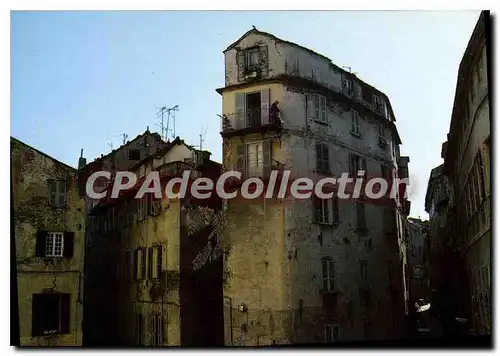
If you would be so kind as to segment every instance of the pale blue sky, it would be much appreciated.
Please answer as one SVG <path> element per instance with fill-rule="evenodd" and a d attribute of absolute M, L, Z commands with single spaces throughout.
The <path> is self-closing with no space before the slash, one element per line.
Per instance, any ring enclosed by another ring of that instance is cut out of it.
<path fill-rule="evenodd" d="M 397 119 L 397 125 L 402 141 L 401 154 L 410 156 L 410 171 L 413 187 L 411 215 L 425 217 L 424 198 L 430 170 L 441 163 L 440 152 L 448 131 L 459 63 L 479 15 L 480 11 L 330 12 L 258 12 L 254 11 L 156 12 L 13 12 L 11 26 L 11 135 L 68 164 L 76 166 L 81 147 L 89 161 L 111 150 L 107 144 L 112 141 L 115 148 L 121 144 L 121 134 L 127 133 L 130 140 L 149 127 L 157 132 L 156 107 L 180 105 L 176 117 L 176 134 L 193 144 L 198 144 L 201 127 L 208 127 L 204 148 L 211 150 L 216 160 L 221 160 L 221 141 L 217 114 L 221 113 L 221 97 L 214 90 L 224 85 L 224 64 L 222 51 L 254 25 L 259 29 L 310 48 L 329 57 L 338 66 L 350 66 L 357 75 L 389 96 Z"/>

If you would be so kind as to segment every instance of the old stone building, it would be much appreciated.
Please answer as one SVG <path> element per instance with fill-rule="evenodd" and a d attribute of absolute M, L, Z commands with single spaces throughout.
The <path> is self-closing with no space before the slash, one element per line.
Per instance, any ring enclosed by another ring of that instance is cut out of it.
<path fill-rule="evenodd" d="M 450 208 L 448 223 L 450 227 L 450 237 L 453 241 L 452 249 L 460 256 L 465 275 L 462 279 L 470 283 L 462 283 L 460 290 L 452 291 L 454 297 L 460 295 L 467 301 L 458 306 L 462 312 L 470 309 L 474 330 L 480 334 L 491 334 L 491 198 L 491 167 L 490 163 L 491 151 L 491 134 L 488 84 L 490 69 L 487 57 L 486 28 L 489 17 L 488 12 L 482 11 L 460 64 L 448 140 L 445 147 L 443 172 L 448 178 L 454 198 L 454 204 Z"/>
<path fill-rule="evenodd" d="M 140 179 L 134 188 L 126 191 L 118 199 L 104 198 L 92 209 L 88 248 L 100 262 L 87 268 L 95 276 L 88 292 L 92 299 L 87 301 L 89 313 L 100 315 L 104 323 L 93 323 L 94 334 L 105 335 L 93 342 L 98 344 L 156 346 L 223 345 L 222 294 L 222 264 L 219 231 L 222 208 L 221 199 L 194 200 L 188 197 L 182 199 L 160 198 L 148 193 L 141 199 L 135 199 L 136 193 L 150 172 L 158 172 L 164 188 L 165 183 L 175 177 L 181 177 L 185 170 L 190 171 L 190 179 L 206 177 L 216 180 L 220 174 L 221 165 L 210 160 L 210 153 L 193 149 L 178 138 L 133 165 L 129 170 L 135 173 Z"/>
<path fill-rule="evenodd" d="M 412 308 L 419 299 L 423 299 L 428 300 L 430 296 L 429 283 L 429 253 L 428 222 L 413 218 L 408 218 L 407 230 L 408 248 L 407 256 L 409 269 L 409 304 Z"/>
<path fill-rule="evenodd" d="M 85 226 L 85 203 L 78 193 L 77 170 L 16 139 L 11 137 L 11 171 L 13 183 L 13 195 L 16 256 L 16 267 L 18 290 L 20 340 L 21 346 L 82 346 L 83 286 L 84 240 Z"/>
<path fill-rule="evenodd" d="M 403 274 L 405 255 L 403 224 L 409 212 L 409 204 L 399 192 L 396 198 L 369 202 L 363 199 L 258 199 L 253 200 L 231 199 L 227 201 L 227 227 L 224 233 L 225 282 L 224 288 L 225 345 L 261 345 L 312 342 L 326 342 L 398 338 L 404 330 L 407 292 Z M 408 157 L 400 157 L 399 146 L 401 142 L 395 124 L 395 116 L 387 96 L 353 74 L 340 69 L 326 57 L 306 48 L 253 28 L 225 50 L 225 86 L 217 90 L 222 95 L 222 113 L 223 163 L 226 169 L 240 170 L 244 177 L 269 178 L 270 170 L 278 170 L 279 179 L 284 178 L 283 170 L 291 170 L 290 180 L 307 176 L 315 181 L 328 176 L 339 177 L 344 171 L 354 178 L 358 170 L 365 170 L 365 178 L 382 177 L 389 181 L 408 177 Z M 278 104 L 282 121 L 275 119 L 276 105 L 270 110 L 272 103 Z"/>
<path fill-rule="evenodd" d="M 146 157 L 166 147 L 168 142 L 163 141 L 160 135 L 152 132 L 148 129 L 142 134 L 114 150 L 108 154 L 104 155 L 87 164 L 85 158 L 81 157 L 79 163 L 79 187 L 81 196 L 85 198 L 85 214 L 87 218 L 87 225 L 85 243 L 85 266 L 87 270 L 85 274 L 84 317 L 83 323 L 84 335 L 84 346 L 115 344 L 113 329 L 105 326 L 112 321 L 107 317 L 108 309 L 102 301 L 107 299 L 101 294 L 102 289 L 100 285 L 102 284 L 101 274 L 107 262 L 103 257 L 102 251 L 94 247 L 90 233 L 92 224 L 89 213 L 98 202 L 87 195 L 85 189 L 85 184 L 92 173 L 99 171 L 106 171 L 112 174 L 119 170 L 128 170 Z M 95 191 L 106 189 L 106 179 L 100 177 L 95 183 Z M 103 330 L 98 332 L 96 325 L 103 326 Z"/>

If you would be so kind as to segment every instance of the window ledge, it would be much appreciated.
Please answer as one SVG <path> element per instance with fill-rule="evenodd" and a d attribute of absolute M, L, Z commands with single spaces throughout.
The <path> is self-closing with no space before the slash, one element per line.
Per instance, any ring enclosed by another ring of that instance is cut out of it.
<path fill-rule="evenodd" d="M 326 121 L 322 121 L 317 119 L 313 119 L 314 122 L 321 125 L 328 126 L 328 122 Z"/>
<path fill-rule="evenodd" d="M 360 133 L 356 133 L 352 131 L 351 130 L 350 134 L 355 137 L 357 138 L 361 138 L 362 137 Z"/>

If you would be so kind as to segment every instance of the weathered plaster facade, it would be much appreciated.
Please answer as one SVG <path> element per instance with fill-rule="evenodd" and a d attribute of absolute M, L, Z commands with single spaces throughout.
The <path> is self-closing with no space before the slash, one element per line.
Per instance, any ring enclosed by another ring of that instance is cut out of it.
<path fill-rule="evenodd" d="M 20 340 L 22 346 L 82 346 L 83 285 L 84 239 L 85 228 L 84 201 L 78 194 L 76 169 L 58 161 L 16 139 L 11 137 L 11 163 L 13 186 L 14 219 L 16 243 L 16 259 L 19 302 Z M 50 181 L 65 182 L 65 199 L 58 202 L 57 207 L 51 204 Z M 65 294 L 59 310 L 50 309 L 46 304 L 35 305 L 34 298 L 44 299 Z M 60 233 L 63 244 L 61 250 L 56 251 L 47 245 L 46 235 L 53 232 Z M 62 254 L 56 257 L 46 256 L 49 249 L 51 254 Z M 43 309 L 53 316 L 43 315 Z"/>
<path fill-rule="evenodd" d="M 315 223 L 312 200 L 273 199 L 249 201 L 238 199 L 228 200 L 228 227 L 224 234 L 225 264 L 229 272 L 224 288 L 225 308 L 226 345 L 266 345 L 274 343 L 325 342 L 325 334 L 336 328 L 334 339 L 340 341 L 397 338 L 404 328 L 405 298 L 403 275 L 404 259 L 402 225 L 395 222 L 403 220 L 402 202 L 398 196 L 393 205 L 364 204 L 365 227 L 358 230 L 358 208 L 353 200 L 338 200 L 337 220 L 331 224 Z M 223 163 L 226 168 L 243 170 L 249 177 L 255 174 L 240 160 L 245 145 L 262 142 L 264 169 L 277 167 L 291 170 L 291 178 L 308 177 L 318 180 L 329 175 L 339 177 L 341 173 L 351 171 L 350 158 L 353 153 L 362 157 L 367 177 L 398 177 L 399 141 L 393 115 L 387 96 L 332 64 L 327 58 L 263 32 L 252 30 L 225 51 L 226 86 L 221 89 L 223 114 L 231 127 L 223 127 Z M 260 92 L 261 126 L 269 125 L 268 108 L 277 99 L 283 121 L 283 130 L 269 128 L 265 131 L 245 126 L 245 105 L 251 105 L 248 94 Z M 249 49 L 259 50 L 258 68 L 254 77 L 246 78 L 245 59 L 240 54 Z M 335 288 L 323 290 L 322 261 L 325 257 L 333 260 Z M 326 144 L 328 152 L 328 174 L 317 171 L 317 143 Z M 357 110 L 359 117 L 359 129 L 355 135 L 351 134 L 353 123 L 351 109 Z M 377 112 L 371 96 L 376 95 L 381 104 Z M 346 80 L 351 83 L 352 93 L 346 93 Z M 379 143 L 379 138 L 384 138 L 384 146 Z M 251 162 L 247 155 L 243 162 Z"/>

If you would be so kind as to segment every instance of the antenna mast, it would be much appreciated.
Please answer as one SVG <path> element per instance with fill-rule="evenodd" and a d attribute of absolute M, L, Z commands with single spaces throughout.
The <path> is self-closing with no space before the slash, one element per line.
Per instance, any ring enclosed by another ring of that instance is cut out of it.
<path fill-rule="evenodd" d="M 170 115 L 172 115 L 173 123 L 173 133 L 172 137 L 175 139 L 176 136 L 175 131 L 175 111 L 178 111 L 179 109 L 178 105 L 175 105 L 174 107 L 167 109 L 168 116 L 167 121 L 167 131 L 168 129 L 170 119 Z"/>
<path fill-rule="evenodd" d="M 167 109 L 165 105 L 158 109 L 157 116 L 157 118 L 162 118 L 160 119 L 161 123 L 156 125 L 161 127 L 161 136 L 163 140 L 167 140 L 169 133 L 170 117 L 172 114 L 173 122 L 173 138 L 175 138 L 175 114 L 174 112 L 179 110 L 178 104 L 171 108 L 168 108 Z M 167 113 L 167 121 L 165 126 L 164 114 Z"/>

